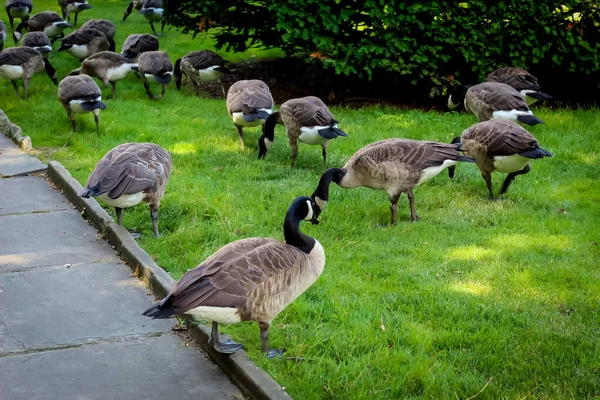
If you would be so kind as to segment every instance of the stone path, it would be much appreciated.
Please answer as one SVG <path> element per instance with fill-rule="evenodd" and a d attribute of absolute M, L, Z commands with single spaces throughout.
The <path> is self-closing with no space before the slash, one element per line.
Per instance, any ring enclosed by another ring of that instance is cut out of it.
<path fill-rule="evenodd" d="M 36 158 L 23 153 L 0 133 L 0 400 L 68 399 L 241 399 L 242 395 L 217 366 L 198 350 L 187 346 L 170 330 L 174 320 L 153 320 L 142 316 L 141 312 L 152 304 L 154 299 L 139 280 L 130 276 L 132 271 L 120 261 L 113 250 L 64 198 L 40 176 L 15 176 L 45 169 L 45 165 Z"/>

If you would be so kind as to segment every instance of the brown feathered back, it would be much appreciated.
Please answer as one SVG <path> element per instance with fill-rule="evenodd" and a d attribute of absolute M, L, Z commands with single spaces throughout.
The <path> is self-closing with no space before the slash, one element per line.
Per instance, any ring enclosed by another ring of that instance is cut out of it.
<path fill-rule="evenodd" d="M 228 90 L 226 103 L 228 111 L 230 115 L 235 112 L 252 113 L 261 108 L 270 109 L 274 108 L 274 101 L 267 84 L 260 80 L 241 80 L 234 83 Z"/>

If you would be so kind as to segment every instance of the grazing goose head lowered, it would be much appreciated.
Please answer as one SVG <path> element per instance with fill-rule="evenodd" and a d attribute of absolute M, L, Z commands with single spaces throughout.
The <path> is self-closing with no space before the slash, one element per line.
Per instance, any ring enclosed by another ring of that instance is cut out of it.
<path fill-rule="evenodd" d="M 55 12 L 45 11 L 33 15 L 29 20 L 21 22 L 17 27 L 13 34 L 16 42 L 22 35 L 23 30 L 26 29 L 30 32 L 34 32 L 38 31 L 43 32 L 50 38 L 52 43 L 60 38 L 64 37 L 63 31 L 68 28 L 72 28 L 72 26 Z"/>
<path fill-rule="evenodd" d="M 21 20 L 21 22 L 26 22 L 29 18 L 30 14 L 33 9 L 33 4 L 31 0 L 6 0 L 5 5 L 5 9 L 10 23 L 11 29 L 14 34 L 14 19 L 17 18 Z M 17 37 L 13 35 L 15 43 L 19 40 Z"/>
<path fill-rule="evenodd" d="M 166 20 L 164 17 L 163 0 L 144 0 L 141 9 L 137 14 L 143 15 L 149 22 L 154 35 L 157 35 L 154 25 L 154 22 L 161 21 L 161 31 L 160 36 L 162 36 Z"/>
<path fill-rule="evenodd" d="M 217 54 L 209 50 L 191 51 L 181 59 L 176 60 L 174 73 L 178 91 L 180 90 L 183 76 L 193 85 L 197 96 L 200 97 L 200 87 L 202 83 L 217 81 L 218 79 L 224 98 L 226 95 L 221 78 L 223 74 L 229 74 L 232 72 L 224 66 L 228 62 Z"/>
<path fill-rule="evenodd" d="M 162 51 L 149 51 L 141 54 L 138 59 L 138 68 L 140 73 L 140 77 L 143 83 L 147 94 L 150 99 L 161 99 L 165 94 L 166 88 L 172 79 L 173 73 L 173 66 L 166 52 Z M 156 82 L 162 86 L 161 94 L 158 98 L 153 95 L 150 89 L 150 82 Z"/>
<path fill-rule="evenodd" d="M 116 82 L 124 78 L 130 73 L 138 70 L 138 65 L 120 54 L 108 51 L 104 51 L 95 54 L 83 60 L 81 67 L 71 72 L 69 75 L 73 76 L 75 75 L 84 74 L 101 79 L 105 89 L 110 84 L 112 87 L 112 94 L 111 98 L 116 98 Z"/>
<path fill-rule="evenodd" d="M 47 59 L 52 52 L 52 46 L 50 40 L 45 33 L 41 32 L 28 32 L 23 36 L 21 44 L 24 46 L 30 47 L 40 52 L 43 57 Z"/>
<path fill-rule="evenodd" d="M 101 109 L 106 109 L 106 105 L 102 101 L 102 94 L 97 84 L 90 76 L 81 74 L 76 76 L 67 76 L 61 81 L 58 87 L 58 96 L 61 103 L 65 109 L 72 123 L 74 132 L 77 128 L 75 118 L 75 114 L 82 114 L 92 112 L 94 115 L 98 135 L 100 132 L 99 113 Z"/>
<path fill-rule="evenodd" d="M 92 9 L 92 6 L 88 4 L 87 0 L 58 0 L 58 3 L 61 8 L 62 12 L 63 18 L 70 22 L 70 14 L 73 13 L 75 14 L 74 22 L 74 26 L 76 26 L 79 13 L 85 10 Z"/>
<path fill-rule="evenodd" d="M 46 73 L 55 85 L 57 84 L 56 71 L 47 59 L 44 59 L 40 52 L 30 47 L 14 47 L 3 50 L 0 54 L 0 76 L 10 80 L 18 96 L 19 92 L 16 80 L 23 79 L 23 97 L 27 99 L 27 91 L 30 79 L 35 74 L 40 72 L 45 69 Z"/>
<path fill-rule="evenodd" d="M 228 244 L 209 257 L 194 269 L 188 271 L 172 288 L 165 298 L 145 311 L 144 315 L 155 318 L 166 318 L 178 314 L 188 314 L 198 319 L 208 320 L 212 321 L 211 343 L 217 352 L 228 354 L 237 351 L 244 345 L 219 339 L 218 323 L 230 324 L 246 321 L 256 321 L 260 327 L 261 349 L 271 357 L 282 353 L 278 350 L 269 350 L 269 329 L 273 319 L 316 281 L 323 271 L 325 263 L 325 254 L 322 246 L 317 240 L 302 233 L 298 228 L 302 220 L 318 223 L 314 201 L 308 197 L 299 197 L 293 201 L 286 214 L 284 221 L 284 231 L 285 243 L 275 239 L 258 237 L 239 240 Z"/>

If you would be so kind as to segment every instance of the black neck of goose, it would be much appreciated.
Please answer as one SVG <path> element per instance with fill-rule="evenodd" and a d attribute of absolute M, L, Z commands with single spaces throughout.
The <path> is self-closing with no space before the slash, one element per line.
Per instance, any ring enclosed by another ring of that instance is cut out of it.
<path fill-rule="evenodd" d="M 328 201 L 329 189 L 331 182 L 339 183 L 346 173 L 346 170 L 341 168 L 330 168 L 322 175 L 320 179 L 317 187 L 311 196 L 319 208 L 320 209 L 316 211 L 318 216 L 322 212 L 326 205 Z"/>
<path fill-rule="evenodd" d="M 266 138 L 272 142 L 274 139 L 275 126 L 279 123 L 282 123 L 281 116 L 280 112 L 278 110 L 277 112 L 271 113 L 267 119 L 266 120 L 264 126 L 264 132 L 263 134 Z"/>
<path fill-rule="evenodd" d="M 180 90 L 181 88 L 182 79 L 181 64 L 181 58 L 176 60 L 174 67 L 174 73 L 176 84 L 177 89 Z"/>
<path fill-rule="evenodd" d="M 303 217 L 298 215 L 298 209 L 290 209 L 286 215 L 284 223 L 284 235 L 286 243 L 295 247 L 307 254 L 311 252 L 315 244 L 315 239 L 302 233 L 299 228 L 299 224 Z"/>

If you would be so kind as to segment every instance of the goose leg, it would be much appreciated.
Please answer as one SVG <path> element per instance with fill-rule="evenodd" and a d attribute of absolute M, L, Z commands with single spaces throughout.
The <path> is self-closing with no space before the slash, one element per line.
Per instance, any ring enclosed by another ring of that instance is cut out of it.
<path fill-rule="evenodd" d="M 231 339 L 220 341 L 219 336 L 218 327 L 218 323 L 213 321 L 212 324 L 212 329 L 211 336 L 208 342 L 213 345 L 214 349 L 218 352 L 224 354 L 231 354 L 244 347 L 244 345 L 236 342 Z"/>
<path fill-rule="evenodd" d="M 163 17 L 161 24 L 161 36 L 163 36 L 164 27 L 166 23 L 166 21 Z"/>
<path fill-rule="evenodd" d="M 69 109 L 71 108 L 65 107 L 65 109 L 72 123 L 74 133 L 75 132 L 77 131 L 75 117 L 74 113 Z"/>
<path fill-rule="evenodd" d="M 496 199 L 494 197 L 493 191 L 492 184 L 491 174 L 487 172 L 481 172 L 482 176 L 485 181 L 490 194 L 490 199 L 492 200 Z"/>
<path fill-rule="evenodd" d="M 60 33 L 60 34 L 56 36 L 51 39 L 51 45 L 53 45 L 55 41 L 56 41 L 65 37 L 64 33 Z"/>
<path fill-rule="evenodd" d="M 327 154 L 328 141 L 322 144 L 322 154 L 324 162 L 324 166 L 325 164 L 326 166 Z"/>
<path fill-rule="evenodd" d="M 97 134 L 100 134 L 100 130 L 99 113 L 99 109 L 95 109 L 93 112 L 96 125 L 97 129 Z"/>
<path fill-rule="evenodd" d="M 117 207 L 115 207 L 115 212 L 117 217 L 117 221 L 119 226 L 123 227 L 122 209 L 123 208 Z"/>
<path fill-rule="evenodd" d="M 133 9 L 133 2 L 131 2 L 128 6 L 124 13 L 123 21 L 125 21 L 127 18 L 131 13 Z"/>
<path fill-rule="evenodd" d="M 238 132 L 242 149 L 242 150 L 245 149 L 243 138 L 243 130 L 242 126 L 235 124 L 235 126 Z"/>
<path fill-rule="evenodd" d="M 72 26 L 76 27 L 77 24 L 78 14 L 76 11 L 74 19 L 74 25 Z"/>
<path fill-rule="evenodd" d="M 166 89 L 167 85 L 163 84 L 162 86 L 162 90 L 161 93 L 160 98 L 163 98 L 166 92 Z"/>
<path fill-rule="evenodd" d="M 22 98 L 21 97 L 19 93 L 19 89 L 16 81 L 12 81 L 11 79 L 11 82 L 16 93 L 18 98 Z"/>
<path fill-rule="evenodd" d="M 154 99 L 154 97 L 150 89 L 150 87 L 147 81 L 144 80 L 144 86 L 147 94 L 150 99 Z"/>
<path fill-rule="evenodd" d="M 152 30 L 155 36 L 158 36 L 155 29 L 154 25 L 152 21 L 149 22 Z"/>
<path fill-rule="evenodd" d="M 11 31 L 14 32 L 14 19 L 11 15 L 9 11 L 7 14 L 8 14 L 9 22 L 11 27 Z M 16 42 L 15 43 L 16 45 Z"/>
<path fill-rule="evenodd" d="M 27 96 L 27 90 L 29 82 L 30 79 L 25 77 L 23 79 L 23 96 L 26 100 Z"/>
<path fill-rule="evenodd" d="M 222 80 L 222 77 L 219 78 L 219 83 L 222 91 L 223 97 L 227 98 L 226 94 Z"/>
<path fill-rule="evenodd" d="M 277 357 L 282 356 L 286 349 L 269 349 L 269 335 L 270 323 L 264 322 L 258 322 L 260 330 L 261 342 L 261 351 L 266 354 L 269 359 Z"/>
<path fill-rule="evenodd" d="M 397 217 L 397 204 L 399 200 L 400 196 L 400 194 L 396 194 L 394 195 L 389 197 L 391 205 L 390 204 L 391 216 L 391 223 L 392 225 L 396 225 Z"/>
<path fill-rule="evenodd" d="M 409 199 L 411 215 L 411 222 L 415 222 L 421 219 L 417 214 L 415 209 L 414 200 L 414 194 L 411 188 L 407 193 Z"/>
<path fill-rule="evenodd" d="M 512 181 L 515 177 L 519 175 L 526 174 L 530 171 L 530 164 L 527 164 L 522 170 L 514 172 L 509 173 L 503 183 L 500 193 L 500 195 L 504 194 L 507 190 Z"/>
<path fill-rule="evenodd" d="M 153 228 L 153 232 L 155 237 L 159 237 L 161 236 L 158 231 L 158 206 L 151 204 L 150 207 L 150 211 Z"/>
<path fill-rule="evenodd" d="M 293 168 L 295 165 L 296 160 L 298 151 L 298 145 L 297 140 L 294 140 L 290 138 L 289 141 L 290 146 L 292 151 L 292 158 L 291 167 Z"/>
<path fill-rule="evenodd" d="M 116 99 L 116 82 L 112 82 L 111 85 L 112 89 L 111 90 L 112 94 L 111 95 L 111 99 Z"/>

